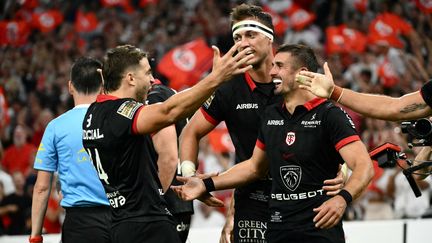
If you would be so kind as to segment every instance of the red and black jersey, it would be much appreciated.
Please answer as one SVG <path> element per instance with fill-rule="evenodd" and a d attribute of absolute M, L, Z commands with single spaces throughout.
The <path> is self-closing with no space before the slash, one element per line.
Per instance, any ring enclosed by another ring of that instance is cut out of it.
<path fill-rule="evenodd" d="M 316 98 L 296 108 L 292 116 L 286 109 L 282 103 L 268 107 L 263 118 L 257 142 L 257 146 L 265 151 L 270 164 L 270 174 L 273 180 L 271 192 L 270 207 L 270 227 L 277 229 L 295 229 L 303 227 L 314 227 L 313 219 L 315 214 L 312 209 L 318 207 L 329 198 L 322 189 L 324 180 L 336 177 L 340 165 L 344 162 L 338 151 L 344 146 L 354 141 L 360 140 L 353 122 L 349 116 L 343 109 L 324 99 Z"/>
<path fill-rule="evenodd" d="M 420 91 L 422 97 L 427 105 L 431 108 L 432 108 L 432 80 L 429 81 L 423 85 Z"/>
<path fill-rule="evenodd" d="M 267 106 L 281 101 L 281 96 L 274 96 L 274 83 L 268 83 L 265 84 L 254 82 L 247 73 L 244 75 L 237 75 L 231 80 L 221 86 L 201 107 L 201 111 L 206 119 L 214 125 L 224 120 L 235 148 L 236 159 L 236 163 L 249 159 L 252 155 L 259 129 L 261 117 L 266 107 Z M 271 181 L 267 180 L 261 180 L 235 190 L 235 208 L 238 209 L 246 208 L 250 211 L 250 207 L 256 205 L 257 213 L 262 211 L 262 215 L 267 215 L 267 207 L 269 192 L 270 194 Z"/>
<path fill-rule="evenodd" d="M 84 147 L 91 157 L 103 185 L 113 213 L 113 225 L 122 221 L 149 222 L 163 220 L 170 220 L 171 213 L 167 210 L 166 202 L 160 194 L 162 188 L 157 173 L 156 162 L 152 156 L 150 151 L 153 147 L 150 135 L 139 135 L 136 131 L 136 120 L 143 104 L 131 99 L 120 99 L 116 97 L 107 95 L 99 95 L 96 102 L 90 105 L 83 122 L 83 143 Z"/>
<path fill-rule="evenodd" d="M 168 190 L 164 193 L 164 197 L 168 205 L 169 210 L 174 214 L 184 213 L 188 213 L 193 214 L 193 205 L 191 201 L 184 201 L 179 198 L 172 189 L 168 188 Z M 173 89 L 161 84 L 154 84 L 151 89 L 148 95 L 147 102 L 149 104 L 153 104 L 166 101 L 170 97 L 176 93 Z M 175 124 L 176 128 L 177 136 L 179 136 L 182 130 L 187 123 L 187 119 L 184 119 L 179 121 Z M 182 183 L 177 180 L 175 176 L 181 176 L 180 170 L 177 169 L 176 172 L 177 172 L 173 179 L 172 185 L 181 185 Z M 152 152 L 154 153 L 154 158 L 157 163 L 158 156 L 157 152 L 153 148 Z"/>

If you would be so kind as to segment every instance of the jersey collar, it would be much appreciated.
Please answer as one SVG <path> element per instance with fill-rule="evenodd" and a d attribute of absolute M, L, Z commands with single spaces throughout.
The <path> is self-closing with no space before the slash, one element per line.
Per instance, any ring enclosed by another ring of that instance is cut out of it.
<path fill-rule="evenodd" d="M 102 102 L 110 100 L 114 100 L 119 99 L 118 97 L 110 95 L 102 94 L 101 94 L 97 96 L 96 101 L 97 102 Z"/>
<path fill-rule="evenodd" d="M 304 104 L 304 107 L 309 111 L 318 106 L 324 102 L 326 101 L 326 99 L 320 98 L 316 97 L 318 98 L 315 98 L 309 101 Z"/>
<path fill-rule="evenodd" d="M 254 91 L 256 87 L 257 87 L 255 83 L 247 72 L 243 75 L 245 75 L 246 82 L 251 90 L 252 91 Z"/>
<path fill-rule="evenodd" d="M 326 101 L 326 99 L 321 98 L 317 97 L 309 101 L 302 105 L 304 106 L 307 111 L 309 111 L 318 106 Z M 286 102 L 282 101 L 282 105 L 281 106 L 282 110 L 286 110 L 285 103 Z"/>

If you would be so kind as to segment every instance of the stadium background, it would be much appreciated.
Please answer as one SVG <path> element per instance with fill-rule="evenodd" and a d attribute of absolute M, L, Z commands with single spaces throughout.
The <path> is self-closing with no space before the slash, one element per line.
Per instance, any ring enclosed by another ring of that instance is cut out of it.
<path fill-rule="evenodd" d="M 47 123 L 71 107 L 72 101 L 67 89 L 70 67 L 75 59 L 84 55 L 101 59 L 106 50 L 120 44 L 133 44 L 150 53 L 155 76 L 177 90 L 182 90 L 196 83 L 211 68 L 212 52 L 210 46 L 215 44 L 224 52 L 232 45 L 229 17 L 229 10 L 240 2 L 257 3 L 273 15 L 276 37 L 274 43 L 276 48 L 280 43 L 303 43 L 314 47 L 320 62 L 328 61 L 336 83 L 341 86 L 362 92 L 381 93 L 396 96 L 418 90 L 432 75 L 432 2 L 420 0 L 385 1 L 353 0 L 309 0 L 299 1 L 264 0 L 258 1 L 176 0 L 17 0 L 5 0 L 0 2 L 0 157 L 1 162 L 0 181 L 4 184 L 0 188 L 0 234 L 5 234 L 14 215 L 3 211 L 8 205 L 3 204 L 5 198 L 15 193 L 22 195 L 19 205 L 20 216 L 27 229 L 19 234 L 29 234 L 31 197 L 36 172 L 32 169 L 34 156 Z M 366 192 L 361 199 L 351 206 L 345 216 L 346 221 L 359 221 L 384 220 L 429 217 L 432 213 L 430 207 L 431 180 L 422 181 L 423 197 L 415 199 L 407 183 L 398 169 L 381 169 L 376 167 L 376 176 Z M 406 136 L 400 132 L 399 124 L 366 118 L 349 111 L 364 141 L 370 149 L 387 141 L 400 145 L 411 159 L 416 153 L 406 147 Z M 226 130 L 222 124 L 201 143 L 200 169 L 205 172 L 226 170 L 232 164 L 233 152 Z M 197 203 L 192 228 L 220 228 L 224 221 L 224 210 L 216 210 Z M 58 194 L 53 190 L 45 226 L 46 233 L 59 233 L 63 212 L 58 205 Z M 229 198 L 230 191 L 216 193 L 220 198 Z"/>

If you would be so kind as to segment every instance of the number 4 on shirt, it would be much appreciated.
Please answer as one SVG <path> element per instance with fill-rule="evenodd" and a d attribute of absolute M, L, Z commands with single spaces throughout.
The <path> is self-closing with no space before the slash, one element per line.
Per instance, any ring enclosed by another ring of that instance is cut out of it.
<path fill-rule="evenodd" d="M 106 184 L 109 184 L 108 179 L 108 175 L 104 170 L 101 163 L 99 154 L 97 149 L 95 148 L 93 148 L 95 156 L 93 156 L 93 154 L 90 149 L 87 149 L 87 151 L 89 155 L 91 160 L 96 162 L 96 169 L 98 173 L 100 180 L 104 180 Z M 94 157 L 95 159 L 95 160 L 93 159 Z"/>

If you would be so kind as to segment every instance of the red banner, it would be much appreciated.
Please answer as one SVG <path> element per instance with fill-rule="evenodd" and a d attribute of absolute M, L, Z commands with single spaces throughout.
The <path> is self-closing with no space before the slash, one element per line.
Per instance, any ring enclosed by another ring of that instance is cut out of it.
<path fill-rule="evenodd" d="M 197 83 L 203 74 L 210 69 L 212 65 L 213 51 L 202 38 L 200 38 L 171 50 L 162 58 L 157 67 L 158 72 L 162 74 L 169 79 L 169 86 L 176 90 L 182 90 L 192 86 Z"/>
<path fill-rule="evenodd" d="M 403 43 L 399 38 L 399 34 L 406 35 L 410 34 L 413 30 L 412 26 L 400 17 L 394 14 L 388 13 L 384 13 L 379 15 L 373 20 L 369 26 L 369 42 L 372 44 L 384 44 L 392 46 L 397 48 L 401 48 L 405 45 Z"/>
<path fill-rule="evenodd" d="M 99 22 L 94 12 L 89 12 L 85 13 L 81 11 L 78 11 L 75 22 L 75 28 L 77 32 L 81 33 L 86 32 L 90 32 L 94 31 L 97 27 Z"/>
<path fill-rule="evenodd" d="M 432 12 L 432 0 L 415 0 L 417 7 L 423 12 L 427 14 L 431 14 Z"/>
<path fill-rule="evenodd" d="M 63 22 L 63 15 L 60 11 L 56 10 L 49 10 L 44 12 L 38 13 L 34 13 L 32 17 L 33 26 L 38 29 L 42 32 L 47 33 L 45 32 L 50 32 Z"/>
<path fill-rule="evenodd" d="M 18 47 L 26 44 L 29 36 L 30 34 L 30 28 L 28 24 L 24 21 L 0 21 L 0 46 L 4 46 L 8 45 Z"/>
<path fill-rule="evenodd" d="M 290 8 L 285 11 L 285 12 L 289 17 L 290 24 L 293 29 L 296 30 L 301 30 L 308 26 L 310 24 L 316 19 L 316 15 L 302 8 L 295 4 L 293 4 Z"/>
<path fill-rule="evenodd" d="M 366 46 L 367 42 L 367 38 L 364 34 L 357 30 L 346 27 L 346 25 L 342 25 L 338 26 L 333 26 L 327 27 L 326 32 L 327 39 L 326 46 L 327 51 L 329 54 L 338 53 L 348 53 L 352 52 L 361 53 L 365 51 Z"/>

